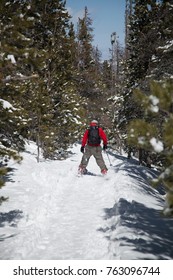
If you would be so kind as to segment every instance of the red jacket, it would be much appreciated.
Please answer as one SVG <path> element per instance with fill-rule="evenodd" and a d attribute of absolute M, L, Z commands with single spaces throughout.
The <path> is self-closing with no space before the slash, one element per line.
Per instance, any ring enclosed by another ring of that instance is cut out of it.
<path fill-rule="evenodd" d="M 99 127 L 98 130 L 99 128 L 99 135 L 102 140 L 103 140 L 103 144 L 106 145 L 107 145 L 107 137 L 105 133 L 102 128 Z M 88 136 L 89 130 L 87 129 L 84 134 L 83 138 L 82 139 L 82 145 L 84 148 L 87 143 L 88 145 Z M 100 144 L 93 145 L 89 144 L 91 146 L 100 146 Z"/>

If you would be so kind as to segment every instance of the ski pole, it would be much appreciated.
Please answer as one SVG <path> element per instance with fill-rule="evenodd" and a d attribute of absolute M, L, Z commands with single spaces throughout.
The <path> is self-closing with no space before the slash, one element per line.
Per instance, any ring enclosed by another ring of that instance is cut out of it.
<path fill-rule="evenodd" d="M 105 151 L 107 155 L 108 159 L 108 160 L 110 164 L 110 166 L 112 166 L 109 155 L 108 154 L 106 150 Z"/>

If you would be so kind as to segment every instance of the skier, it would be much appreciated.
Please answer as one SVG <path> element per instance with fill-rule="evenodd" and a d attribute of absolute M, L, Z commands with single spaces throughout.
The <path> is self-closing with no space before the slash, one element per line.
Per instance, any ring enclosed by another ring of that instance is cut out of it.
<path fill-rule="evenodd" d="M 88 173 L 86 168 L 88 164 L 89 160 L 92 155 L 95 157 L 97 163 L 101 170 L 101 173 L 105 175 L 106 173 L 107 175 L 107 170 L 108 170 L 103 159 L 102 154 L 102 149 L 100 145 L 101 144 L 101 140 L 103 140 L 103 150 L 105 151 L 107 148 L 107 137 L 105 133 L 102 128 L 98 126 L 98 122 L 97 120 L 93 120 L 90 124 L 90 128 L 86 130 L 83 136 L 82 141 L 81 151 L 83 154 L 81 162 L 79 166 L 79 173 L 84 174 Z"/>

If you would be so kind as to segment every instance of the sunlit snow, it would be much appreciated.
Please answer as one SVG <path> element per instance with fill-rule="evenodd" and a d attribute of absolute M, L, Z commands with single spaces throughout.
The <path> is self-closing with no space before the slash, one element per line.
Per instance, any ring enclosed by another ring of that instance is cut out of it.
<path fill-rule="evenodd" d="M 163 145 L 164 144 L 160 141 L 153 137 L 150 141 L 151 144 L 154 149 L 155 152 L 162 152 L 164 148 Z"/>
<path fill-rule="evenodd" d="M 2 203 L 0 207 L 0 238 L 1 244 L 0 259 L 33 259 L 40 260 L 47 259 L 54 260 L 59 259 L 63 260 L 72 259 L 91 260 L 112 259 L 172 259 L 173 255 L 172 247 L 173 237 L 173 221 L 162 216 L 161 212 L 164 206 L 164 192 L 162 188 L 155 189 L 150 186 L 150 180 L 156 177 L 156 170 L 143 167 L 139 165 L 136 159 L 128 160 L 125 155 L 121 155 L 116 152 L 109 151 L 109 157 L 103 152 L 104 158 L 109 170 L 107 176 L 103 177 L 93 157 L 89 162 L 88 169 L 92 174 L 78 177 L 77 171 L 81 158 L 80 145 L 73 146 L 70 150 L 70 156 L 65 160 L 60 161 L 42 160 L 37 164 L 37 147 L 31 142 L 26 145 L 26 152 L 22 153 L 23 161 L 20 165 L 11 162 L 12 170 L 5 187 L 0 190 L 0 196 L 9 197 L 8 201 Z"/>

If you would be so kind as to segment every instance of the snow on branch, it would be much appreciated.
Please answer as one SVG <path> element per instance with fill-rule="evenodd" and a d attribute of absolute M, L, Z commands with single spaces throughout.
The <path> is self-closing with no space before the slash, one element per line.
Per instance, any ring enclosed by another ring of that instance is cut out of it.
<path fill-rule="evenodd" d="M 7 82 L 12 81 L 16 80 L 14 81 L 22 81 L 31 79 L 40 77 L 37 75 L 39 74 L 35 74 L 28 76 L 23 75 L 9 76 L 5 77 L 7 78 L 1 79 L 2 82 Z"/>

